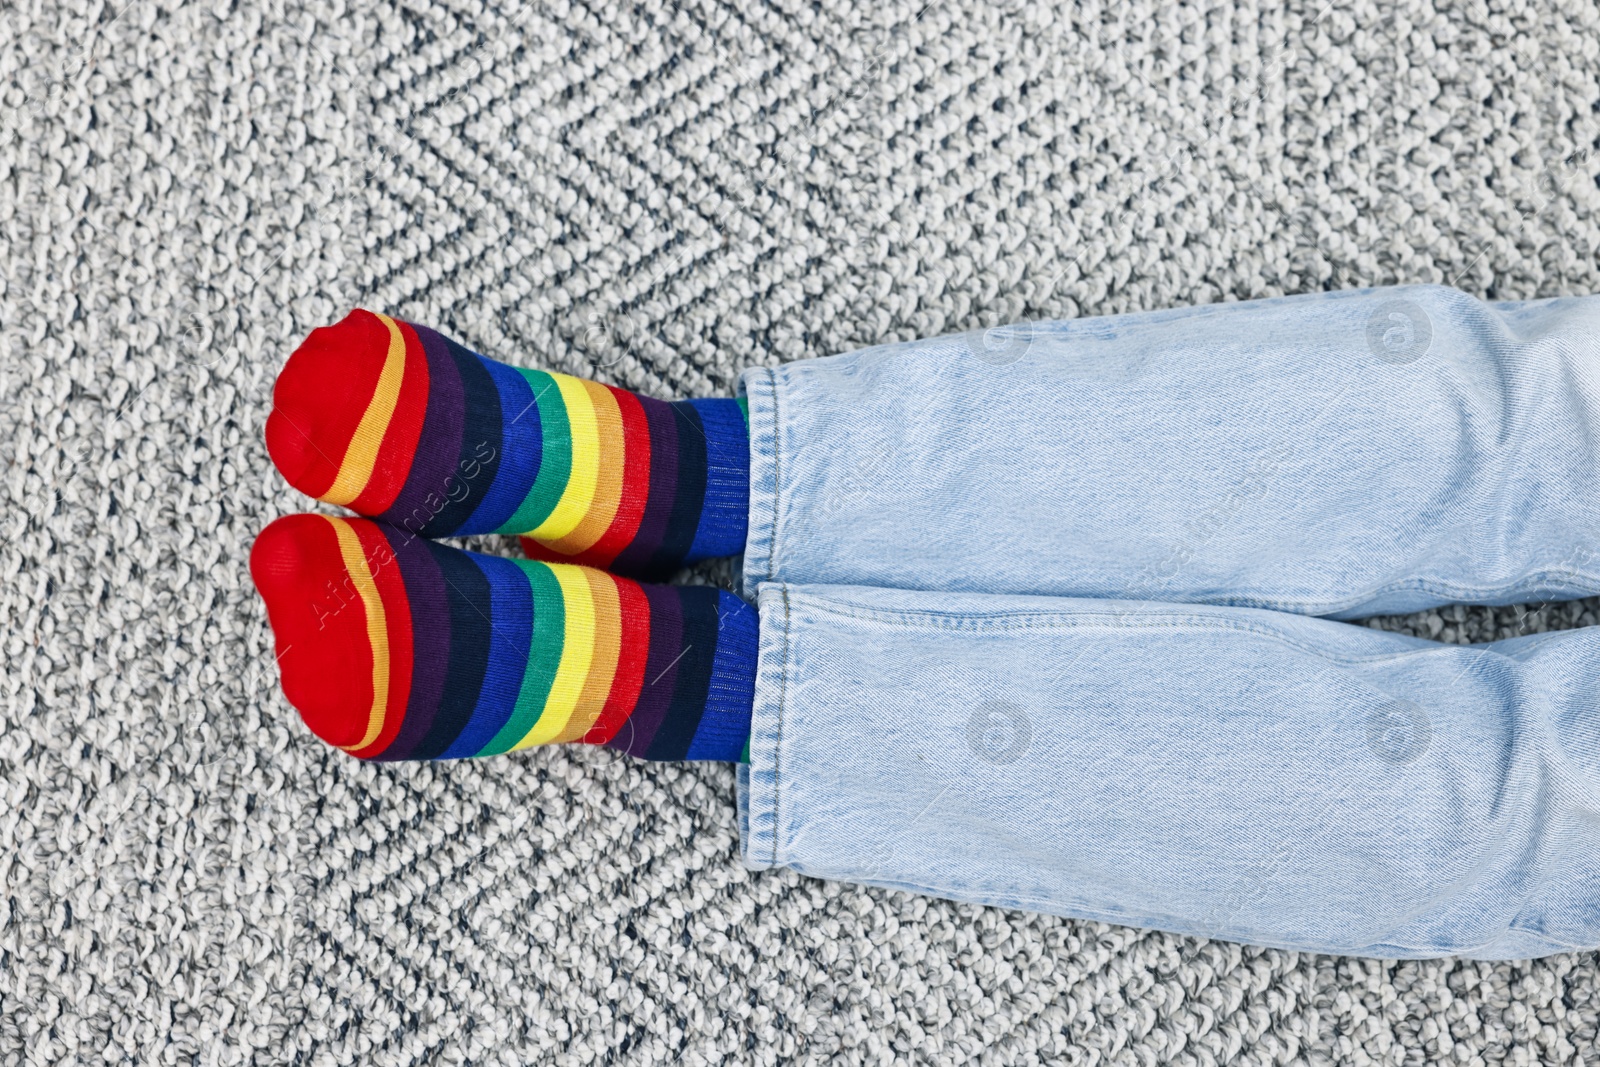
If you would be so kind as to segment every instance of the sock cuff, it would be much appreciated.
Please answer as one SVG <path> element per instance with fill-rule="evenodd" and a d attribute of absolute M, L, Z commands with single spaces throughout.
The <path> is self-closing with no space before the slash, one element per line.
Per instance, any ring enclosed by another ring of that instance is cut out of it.
<path fill-rule="evenodd" d="M 739 761 L 746 748 L 751 727 L 759 634 L 758 614 L 754 607 L 728 592 L 719 590 L 717 644 L 712 675 L 703 716 L 685 758 L 691 760 Z"/>
<path fill-rule="evenodd" d="M 737 399 L 711 399 L 689 401 L 699 416 L 706 439 L 707 474 L 704 501 L 698 525 L 686 559 L 690 561 L 736 555 L 743 553 L 748 521 L 750 463 L 747 419 Z"/>

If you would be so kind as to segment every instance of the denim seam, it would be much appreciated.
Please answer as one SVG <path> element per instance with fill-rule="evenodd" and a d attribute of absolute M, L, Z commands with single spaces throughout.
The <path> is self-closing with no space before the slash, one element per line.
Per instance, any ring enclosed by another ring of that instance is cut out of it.
<path fill-rule="evenodd" d="M 1512 658 L 1521 658 L 1522 654 L 1539 650 L 1553 640 L 1571 632 L 1570 630 L 1554 630 L 1527 634 L 1523 634 L 1501 639 L 1502 641 L 1519 640 L 1524 642 Z M 1589 627 L 1579 627 L 1576 629 L 1586 629 Z M 1482 647 L 1480 646 L 1463 646 L 1467 647 Z"/>
<path fill-rule="evenodd" d="M 767 572 L 771 569 L 772 531 L 776 500 L 774 473 L 775 458 L 773 448 L 776 432 L 769 404 L 772 376 L 770 368 L 748 368 L 739 378 L 739 388 L 749 401 L 750 486 L 746 536 L 742 561 L 739 566 L 741 584 L 752 591 L 767 580 Z"/>
<path fill-rule="evenodd" d="M 767 373 L 772 407 L 772 442 L 773 483 L 771 528 L 766 577 L 768 581 L 774 580 L 776 574 L 782 519 L 782 476 L 783 464 L 781 459 L 782 447 L 782 422 L 779 412 L 779 388 L 777 369 L 769 368 Z"/>
<path fill-rule="evenodd" d="M 787 584 L 780 584 L 779 589 L 783 604 L 783 652 L 780 662 L 780 683 L 775 740 L 773 752 L 773 764 L 772 865 L 778 865 L 778 840 L 783 828 L 781 817 L 781 799 L 784 785 L 779 766 L 783 750 L 783 730 L 787 699 L 787 681 L 790 669 L 791 649 L 791 621 L 789 596 Z"/>
<path fill-rule="evenodd" d="M 908 879 L 863 879 L 849 871 L 839 872 L 807 872 L 814 877 L 870 884 L 877 886 L 977 904 L 986 907 L 999 907 L 1039 914 L 1064 915 L 1079 919 L 1154 931 L 1186 930 L 1187 922 L 1180 917 L 1165 912 L 1099 908 L 1088 904 L 1079 897 L 1069 901 L 1023 894 L 1011 896 L 975 882 L 962 882 L 933 889 Z M 1237 929 L 1209 934 L 1190 933 L 1185 935 L 1262 945 L 1293 951 L 1325 952 L 1330 950 L 1312 947 L 1306 942 L 1285 941 L 1259 935 L 1251 928 L 1242 926 Z M 1437 948 L 1429 946 L 1425 951 L 1438 952 Z"/>
<path fill-rule="evenodd" d="M 1000 616 L 957 616 L 928 611 L 901 611 L 844 607 L 819 601 L 813 598 L 809 605 L 816 611 L 842 618 L 921 625 L 929 629 L 982 632 L 1013 631 L 1084 630 L 1094 623 L 1075 624 L 1066 620 L 1077 618 L 1092 620 L 1116 616 L 1093 612 L 1054 612 L 1043 610 L 1029 614 L 1035 617 L 1011 622 Z M 1391 652 L 1352 656 L 1332 653 L 1306 645 L 1269 627 L 1215 619 L 1201 615 L 1172 615 L 1159 620 L 1139 620 L 1101 627 L 1107 629 L 1179 629 L 1189 625 L 1200 629 L 1231 630 L 1270 638 L 1304 653 L 1343 664 L 1380 662 L 1406 653 Z M 1438 649 L 1478 647 L 1483 650 L 1487 646 L 1454 646 L 1440 643 Z M 1408 649 L 1407 652 L 1435 651 L 1431 649 Z"/>
<path fill-rule="evenodd" d="M 1600 576 L 1573 570 L 1542 570 L 1523 574 L 1512 580 L 1493 586 L 1474 586 L 1421 578 L 1396 581 L 1338 601 L 1313 602 L 1245 596 L 1224 597 L 1205 602 L 1217 606 L 1254 607 L 1316 617 L 1337 614 L 1354 608 L 1385 594 L 1410 590 L 1429 593 L 1457 602 L 1473 604 L 1485 602 L 1486 598 L 1514 592 L 1527 583 L 1562 578 L 1600 591 Z"/>
<path fill-rule="evenodd" d="M 1535 936 L 1549 943 L 1569 950 L 1586 952 L 1593 951 L 1592 946 L 1577 945 L 1542 932 L 1517 926 L 1514 919 L 1500 935 L 1471 946 L 1453 948 L 1449 950 L 1451 955 L 1462 955 L 1483 950 L 1502 940 L 1505 933 L 1514 931 Z M 1393 941 L 1382 944 L 1407 951 L 1426 952 L 1439 952 L 1439 947 L 1431 945 L 1417 945 L 1405 942 Z"/>
<path fill-rule="evenodd" d="M 848 881 L 862 881 L 887 888 L 967 901 L 989 907 L 1003 907 L 1043 914 L 1070 913 L 1081 919 L 1153 930 L 1182 930 L 1187 923 L 1180 917 L 1162 912 L 1096 908 L 1077 898 L 1069 902 L 1023 894 L 1011 896 L 977 883 L 963 882 L 953 887 L 930 888 L 911 880 L 893 879 L 861 879 L 851 871 L 840 873 L 819 873 L 812 876 Z M 1526 933 L 1570 951 L 1590 951 L 1588 946 L 1572 943 L 1543 931 L 1526 929 L 1512 920 L 1503 931 L 1488 939 L 1473 945 L 1442 948 L 1438 945 L 1386 939 L 1369 945 L 1363 949 L 1392 949 L 1404 952 L 1447 953 L 1457 956 L 1483 950 L 1502 940 L 1507 932 Z M 1189 934 L 1272 946 L 1281 946 L 1293 951 L 1328 952 L 1305 941 L 1280 941 L 1263 935 L 1253 928 L 1240 925 L 1237 929 L 1208 934 Z M 1341 949 L 1339 954 L 1360 954 Z"/>

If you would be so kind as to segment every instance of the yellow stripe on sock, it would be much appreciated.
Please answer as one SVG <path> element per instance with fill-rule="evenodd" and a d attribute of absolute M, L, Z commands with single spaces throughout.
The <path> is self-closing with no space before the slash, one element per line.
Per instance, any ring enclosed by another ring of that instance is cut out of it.
<path fill-rule="evenodd" d="M 606 573 L 586 567 L 580 570 L 581 575 L 588 581 L 594 606 L 594 653 L 582 694 L 573 714 L 561 733 L 553 739 L 554 743 L 579 741 L 586 735 L 603 710 L 613 685 L 620 656 L 620 600 L 614 577 Z"/>
<path fill-rule="evenodd" d="M 365 736 L 355 744 L 340 746 L 348 751 L 357 751 L 371 744 L 382 730 L 388 699 L 390 661 L 386 622 L 381 599 L 357 534 L 346 520 L 334 517 L 327 517 L 335 530 L 343 562 L 365 607 L 368 637 L 373 659 L 373 701 Z"/>
<path fill-rule="evenodd" d="M 347 505 L 357 499 L 370 481 L 382 440 L 395 410 L 405 369 L 406 351 L 404 336 L 395 321 L 379 313 L 377 318 L 385 324 L 390 334 L 389 347 L 372 397 L 358 424 L 332 485 L 320 499 L 338 505 Z"/>
<path fill-rule="evenodd" d="M 565 611 L 564 642 L 555 677 L 542 712 L 532 728 L 510 751 L 516 751 L 552 741 L 562 733 L 579 704 L 594 656 L 595 640 L 595 609 L 590 587 L 581 567 L 569 564 L 547 564 L 561 588 Z"/>
<path fill-rule="evenodd" d="M 582 521 L 593 503 L 600 464 L 599 430 L 593 402 L 582 380 L 551 371 L 550 377 L 556 382 L 568 415 L 572 448 L 571 472 L 562 494 L 549 516 L 527 536 L 543 542 L 557 541 L 569 535 Z"/>
<path fill-rule="evenodd" d="M 566 555 L 574 555 L 588 550 L 603 536 L 614 520 L 620 504 L 622 490 L 625 443 L 621 413 L 615 395 L 601 383 L 582 381 L 592 401 L 596 419 L 598 468 L 595 492 L 590 506 L 575 528 L 562 539 L 549 543 L 546 547 Z"/>

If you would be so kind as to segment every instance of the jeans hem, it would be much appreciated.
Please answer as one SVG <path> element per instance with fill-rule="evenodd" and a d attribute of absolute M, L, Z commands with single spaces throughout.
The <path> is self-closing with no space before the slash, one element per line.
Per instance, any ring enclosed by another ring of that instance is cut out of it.
<path fill-rule="evenodd" d="M 778 833 L 780 813 L 782 744 L 788 685 L 790 637 L 789 601 L 787 587 L 764 582 L 757 591 L 761 621 L 748 764 L 740 766 L 737 780 L 741 861 L 748 869 L 759 870 L 779 866 Z"/>
<path fill-rule="evenodd" d="M 740 376 L 740 391 L 748 401 L 750 450 L 750 483 L 747 534 L 742 567 L 743 589 L 752 594 L 763 582 L 773 581 L 777 557 L 776 532 L 779 478 L 777 373 L 769 368 L 750 368 Z"/>
<path fill-rule="evenodd" d="M 1495 962 L 1539 959 L 1551 955 L 1590 951 L 1594 949 L 1514 927 L 1505 928 L 1488 940 L 1470 945 L 1442 946 L 1401 942 L 1340 943 L 1310 937 L 1284 938 L 1249 929 L 1198 929 L 1181 918 L 1150 913 L 1120 913 L 1053 899 L 1008 894 L 1002 891 L 967 885 L 927 885 L 911 880 L 866 876 L 852 870 L 819 868 L 792 863 L 785 865 L 803 876 L 936 898 L 962 904 L 1054 916 L 1080 922 L 1095 922 L 1176 936 L 1319 955 L 1390 960 L 1470 959 Z"/>

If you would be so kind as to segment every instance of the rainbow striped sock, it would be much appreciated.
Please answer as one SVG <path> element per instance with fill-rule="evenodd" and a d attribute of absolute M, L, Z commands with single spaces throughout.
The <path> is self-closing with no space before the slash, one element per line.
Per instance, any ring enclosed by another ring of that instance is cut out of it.
<path fill-rule="evenodd" d="M 277 380 L 266 432 L 269 453 L 288 481 L 304 493 L 426 537 L 491 533 L 527 534 L 545 560 L 579 563 L 634 576 L 663 577 L 685 563 L 743 552 L 747 524 L 749 467 L 747 414 L 742 400 L 661 401 L 563 374 L 516 368 L 485 358 L 426 328 L 357 309 L 336 325 L 317 329 L 292 355 Z"/>
<path fill-rule="evenodd" d="M 582 566 L 481 555 L 443 546 L 373 521 L 304 514 L 278 519 L 259 536 L 251 551 L 251 574 L 267 606 L 285 694 L 317 736 L 363 759 L 390 760 L 487 756 L 558 741 L 601 744 L 652 760 L 739 760 L 747 740 L 753 700 L 758 624 L 755 610 L 731 594 L 709 587 L 648 585 Z"/>

